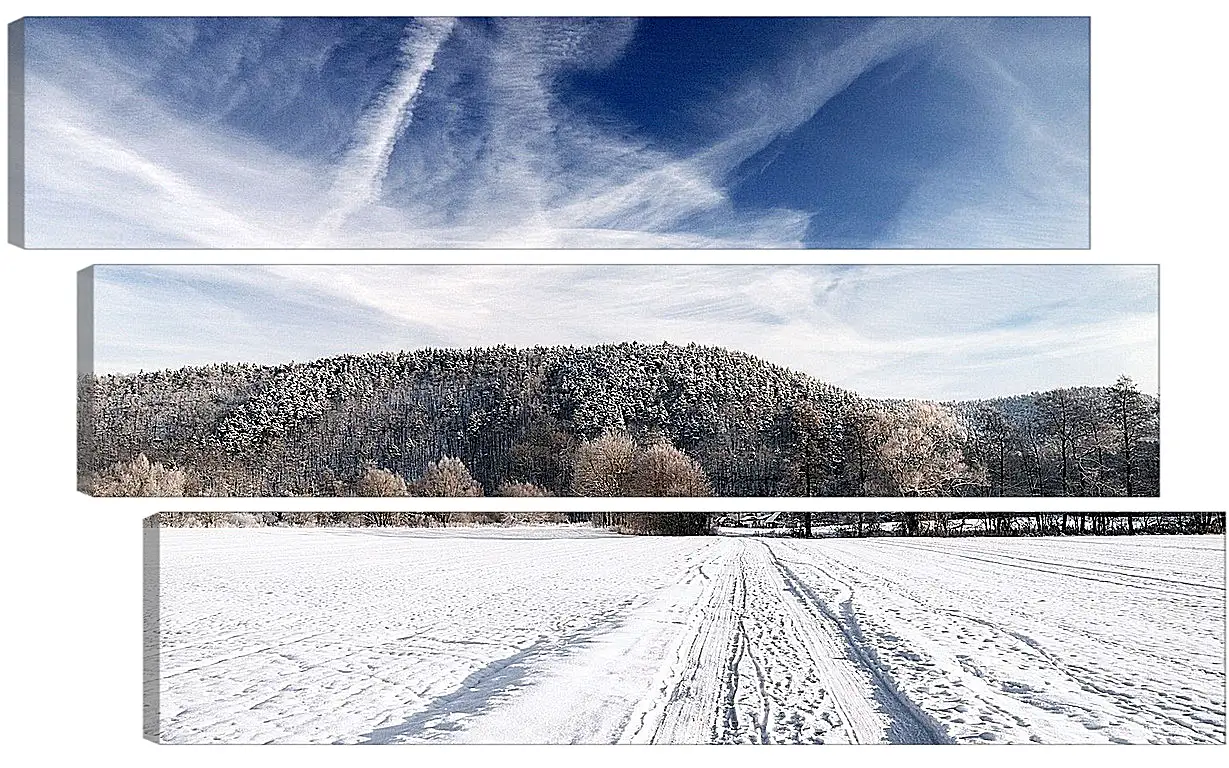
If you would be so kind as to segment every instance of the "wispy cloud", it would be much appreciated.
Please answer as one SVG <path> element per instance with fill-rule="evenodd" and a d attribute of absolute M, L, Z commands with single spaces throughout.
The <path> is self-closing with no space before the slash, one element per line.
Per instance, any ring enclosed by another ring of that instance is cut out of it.
<path fill-rule="evenodd" d="M 1146 390 L 1155 391 L 1158 370 L 1157 273 L 1154 267 L 1076 266 L 917 266 L 905 267 L 787 266 L 385 266 L 99 267 L 97 275 L 97 363 L 99 371 L 128 371 L 224 361 L 272 363 L 342 354 L 442 346 L 593 344 L 632 341 L 706 344 L 738 349 L 868 395 L 946 399 L 996 396 L 1063 386 L 1109 384 L 1122 372 L 1133 376 Z"/>
<path fill-rule="evenodd" d="M 962 62 L 962 76 L 984 99 L 985 112 L 980 118 L 995 126 L 997 152 L 956 154 L 918 182 L 881 244 L 916 248 L 964 237 L 969 247 L 1013 243 L 1021 247 L 1086 247 L 1089 243 L 1089 200 L 1088 61 L 1085 49 L 1077 45 L 1062 45 L 1053 40 L 1036 43 L 1053 53 L 1055 60 L 1048 62 L 1022 43 L 1012 26 L 1006 31 L 984 24 L 966 28 L 947 42 Z M 1042 30 L 1042 38 L 1054 33 Z"/>
<path fill-rule="evenodd" d="M 357 122 L 355 140 L 337 170 L 332 191 L 335 203 L 317 225 L 308 245 L 322 244 L 358 209 L 376 202 L 379 196 L 394 146 L 404 127 L 410 121 L 414 101 L 422 89 L 423 79 L 432 69 L 437 51 L 455 25 L 455 19 L 425 19 L 407 26 L 400 54 L 400 67 L 392 84 Z"/>
<path fill-rule="evenodd" d="M 831 242 L 816 214 L 832 215 L 807 189 L 840 189 L 847 200 L 886 178 L 903 204 L 867 208 L 879 234 L 854 245 L 943 247 L 1084 246 L 1087 234 L 1087 91 L 1083 33 L 1047 34 L 1043 19 L 1013 27 L 987 20 L 886 19 L 836 22 L 795 20 L 780 42 L 759 28 L 772 20 L 727 20 L 729 33 L 746 37 L 736 63 L 710 84 L 703 46 L 653 35 L 655 20 L 509 18 L 411 21 L 386 31 L 379 20 L 129 20 L 104 27 L 86 20 L 33 20 L 27 39 L 27 240 L 34 246 L 416 247 L 461 246 L 632 247 L 793 246 Z M 882 155 L 892 174 L 862 179 L 855 168 L 802 164 L 779 173 L 786 195 L 746 192 L 747 163 L 762 168 L 783 148 L 805 155 L 809 140 L 851 156 L 883 154 L 890 136 L 836 127 L 814 139 L 814 125 L 856 90 L 856 98 L 933 121 L 933 134 Z M 703 81 L 675 106 L 634 95 L 617 103 L 610 93 L 623 77 L 633 83 L 679 78 Z M 887 68 L 934 70 L 921 92 L 893 91 Z M 968 95 L 965 103 L 945 106 L 945 89 Z M 666 132 L 665 120 L 680 113 L 689 116 Z M 1050 60 L 1049 70 L 1026 62 Z"/>

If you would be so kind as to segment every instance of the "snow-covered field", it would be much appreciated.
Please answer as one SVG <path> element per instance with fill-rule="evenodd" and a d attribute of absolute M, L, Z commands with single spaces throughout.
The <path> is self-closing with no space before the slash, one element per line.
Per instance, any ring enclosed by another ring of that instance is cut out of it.
<path fill-rule="evenodd" d="M 585 528 L 466 529 L 162 529 L 159 643 L 161 737 L 166 742 L 497 742 L 813 743 L 1225 742 L 1225 593 L 1223 537 L 803 540 L 744 537 L 624 537 Z"/>

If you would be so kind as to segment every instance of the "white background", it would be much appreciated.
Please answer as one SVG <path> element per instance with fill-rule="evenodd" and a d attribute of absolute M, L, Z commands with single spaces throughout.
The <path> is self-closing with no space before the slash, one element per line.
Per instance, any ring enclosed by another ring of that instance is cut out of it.
<path fill-rule="evenodd" d="M 1071 762 L 1109 760 L 1121 763 L 1180 759 L 1187 765 L 1219 764 L 1229 753 L 1226 748 L 996 747 L 781 748 L 755 751 L 701 747 L 428 747 L 336 751 L 312 747 L 158 747 L 141 740 L 141 517 L 163 509 L 316 509 L 318 501 L 96 500 L 75 494 L 75 272 L 93 262 L 471 262 L 533 260 L 534 253 L 464 252 L 30 251 L 6 246 L 2 266 L 4 428 L 0 436 L 5 484 L 3 654 L 4 759 L 49 764 L 100 760 L 135 765 L 331 765 L 340 760 L 393 766 L 444 760 L 455 766 L 510 762 L 611 765 L 631 760 L 657 766 L 698 758 L 720 765 L 766 760 L 793 765 L 833 759 L 863 765 Z M 8 16 L 163 13 L 337 15 L 653 14 L 866 15 L 915 14 L 1092 15 L 1092 247 L 1091 251 L 615 252 L 595 254 L 601 262 L 1088 262 L 1161 264 L 1162 496 L 1161 500 L 944 502 L 946 509 L 1224 510 L 1227 451 L 1224 389 L 1226 248 L 1223 234 L 1229 200 L 1225 192 L 1225 12 L 1219 3 L 1183 3 L 757 2 L 752 5 L 709 2 L 461 2 L 226 2 L 20 3 Z M 554 262 L 595 258 L 586 252 L 540 253 Z M 882 499 L 838 502 L 843 509 L 884 508 Z M 801 507 L 802 500 L 768 503 L 772 508 Z M 914 500 L 911 509 L 939 508 L 934 502 Z M 724 507 L 753 505 L 725 499 Z"/>

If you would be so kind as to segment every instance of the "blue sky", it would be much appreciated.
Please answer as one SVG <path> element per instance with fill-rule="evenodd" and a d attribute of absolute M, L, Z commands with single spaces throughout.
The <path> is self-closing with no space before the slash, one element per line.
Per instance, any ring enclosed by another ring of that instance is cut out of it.
<path fill-rule="evenodd" d="M 214 362 L 274 363 L 336 355 L 441 346 L 593 344 L 629 341 L 707 344 L 741 350 L 869 396 L 959 399 L 999 396 L 1075 385 L 1109 385 L 1123 372 L 1133 377 L 1144 392 L 1157 392 L 1158 362 L 1157 268 L 1153 266 L 1073 265 L 1012 266 L 666 265 L 401 265 L 167 266 L 107 265 L 95 267 L 96 372 L 131 372 Z"/>
<path fill-rule="evenodd" d="M 27 21 L 27 243 L 32 246 L 353 247 L 515 246 L 569 247 L 1086 247 L 1088 243 L 1089 21 L 1075 18 L 627 19 L 358 19 L 47 18 Z"/>

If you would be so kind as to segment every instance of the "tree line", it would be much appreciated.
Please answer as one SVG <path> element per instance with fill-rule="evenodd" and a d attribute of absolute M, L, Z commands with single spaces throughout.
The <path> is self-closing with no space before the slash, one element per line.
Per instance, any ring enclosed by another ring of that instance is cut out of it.
<path fill-rule="evenodd" d="M 962 537 L 971 536 L 1053 536 L 1163 534 L 1223 534 L 1225 530 L 1225 512 L 1159 513 L 1114 512 L 978 513 L 936 512 L 789 512 L 779 514 L 774 522 L 799 537 L 830 536 L 853 537 L 894 536 Z M 755 526 L 765 513 L 731 513 L 717 516 L 714 525 Z"/>
<path fill-rule="evenodd" d="M 587 524 L 629 534 L 652 535 L 709 535 L 726 526 L 753 528 L 769 519 L 773 526 L 764 533 L 783 531 L 798 537 L 936 536 L 941 537 L 996 536 L 1048 536 L 1185 534 L 1225 534 L 1225 512 L 1156 513 L 1096 513 L 1076 512 L 1048 513 L 857 512 L 718 513 L 694 512 L 583 512 L 557 513 L 368 511 L 364 512 L 164 512 L 146 519 L 147 527 L 428 527 L 488 525 L 538 525 Z"/>
<path fill-rule="evenodd" d="M 715 532 L 716 516 L 710 513 L 636 513 L 614 512 L 548 513 L 538 512 L 519 513 L 505 512 L 433 512 L 421 513 L 398 511 L 338 512 L 194 512 L 161 512 L 144 520 L 147 527 L 200 528 L 292 527 L 404 527 L 408 528 L 493 525 L 501 526 L 585 524 L 632 535 L 705 535 Z"/>
<path fill-rule="evenodd" d="M 98 495 L 322 496 L 516 496 L 1134 496 L 1159 494 L 1159 404 L 1124 376 L 1111 386 L 1070 388 L 972 403 L 871 399 L 742 353 L 712 346 L 629 343 L 586 347 L 439 349 L 338 357 L 272 366 L 222 364 L 125 375 L 86 375 L 79 380 L 78 476 L 80 489 Z"/>

